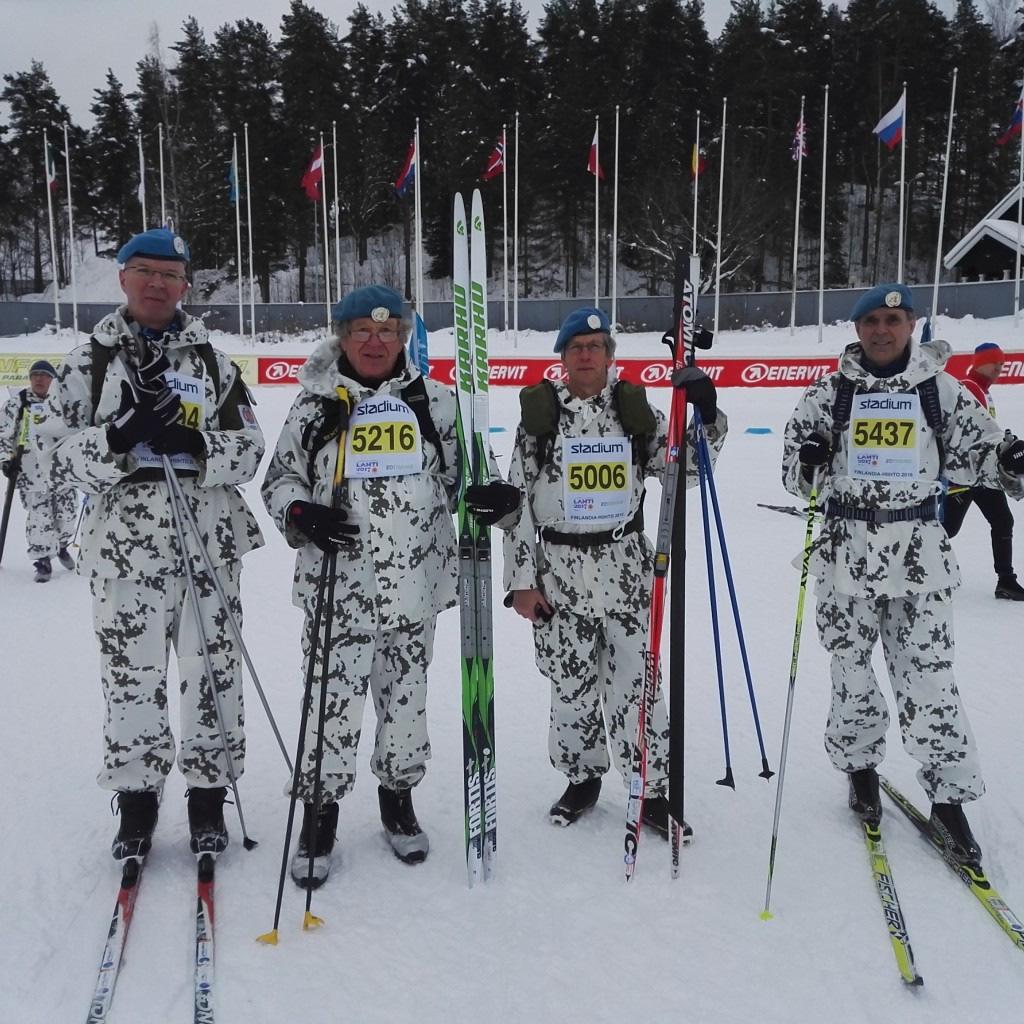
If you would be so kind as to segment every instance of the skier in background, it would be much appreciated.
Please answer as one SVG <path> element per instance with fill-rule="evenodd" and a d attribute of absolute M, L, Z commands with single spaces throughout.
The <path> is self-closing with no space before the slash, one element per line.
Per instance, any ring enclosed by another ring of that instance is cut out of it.
<path fill-rule="evenodd" d="M 979 486 L 950 488 L 944 503 L 943 522 L 949 537 L 956 537 L 972 504 L 977 506 L 989 524 L 994 567 L 997 578 L 995 598 L 1024 602 L 1024 590 L 1018 582 L 1013 569 L 1012 540 L 1014 519 L 1003 490 Z M 1002 372 L 1005 356 L 1001 348 L 993 343 L 983 343 L 976 347 L 973 361 L 963 384 L 983 408 L 995 419 L 995 408 L 988 388 L 998 380 Z"/>
<path fill-rule="evenodd" d="M 106 708 L 101 786 L 116 792 L 121 824 L 111 850 L 116 859 L 143 858 L 150 849 L 162 789 L 175 760 L 175 744 L 168 720 L 167 666 L 170 643 L 175 645 L 180 683 L 181 732 L 177 763 L 187 782 L 190 847 L 195 854 L 220 853 L 229 842 L 222 809 L 229 775 L 194 613 L 187 591 L 161 456 L 170 456 L 184 496 L 195 515 L 236 620 L 241 621 L 239 586 L 242 556 L 263 543 L 259 527 L 236 487 L 254 477 L 265 445 L 238 367 L 210 345 L 204 323 L 177 308 L 187 291 L 188 247 L 180 237 L 160 227 L 136 235 L 118 252 L 119 280 L 127 302 L 96 324 L 90 342 L 71 351 L 51 392 L 42 428 L 57 478 L 72 482 L 92 497 L 82 527 L 79 568 L 90 578 Z M 186 522 L 184 527 L 212 661 L 235 775 L 242 773 L 245 746 L 240 659 L 220 603 Z"/>
<path fill-rule="evenodd" d="M 789 493 L 807 498 L 816 487 L 825 517 L 810 560 L 810 574 L 817 577 L 817 623 L 822 646 L 831 653 L 832 700 L 824 744 L 835 768 L 848 774 L 850 807 L 866 821 L 877 823 L 881 815 L 877 766 L 884 759 L 888 711 L 870 660 L 880 636 L 897 702 L 904 747 L 920 764 L 918 778 L 931 800 L 931 823 L 955 857 L 968 862 L 980 862 L 981 852 L 961 806 L 985 792 L 976 748 L 953 675 L 952 593 L 960 581 L 958 565 L 939 517 L 945 478 L 955 484 L 1000 488 L 1017 498 L 1024 496 L 1024 441 L 1006 441 L 992 418 L 943 368 L 952 350 L 944 340 L 921 346 L 912 340 L 915 321 L 911 292 L 902 284 L 881 284 L 860 297 L 851 313 L 858 340 L 845 348 L 837 370 L 807 387 L 785 429 L 782 480 Z"/>
<path fill-rule="evenodd" d="M 643 530 L 644 479 L 664 476 L 667 426 L 664 414 L 650 406 L 642 387 L 618 381 L 614 367 L 615 343 L 608 317 L 598 308 L 585 307 L 571 312 L 560 328 L 554 349 L 561 357 L 566 379 L 525 388 L 520 395 L 522 417 L 516 435 L 508 482 L 526 496 L 519 516 L 504 537 L 505 584 L 516 612 L 533 624 L 536 666 L 551 682 L 549 753 L 553 766 L 569 780 L 564 792 L 548 811 L 553 824 L 570 825 L 597 802 L 609 757 L 628 784 L 637 732 L 637 711 L 642 698 L 654 551 Z M 650 730 L 643 822 L 668 838 L 668 722 L 660 686 Z M 727 430 L 726 416 L 717 407 L 715 385 L 702 371 L 689 367 L 685 379 L 688 400 L 700 410 L 713 456 L 722 448 Z M 688 486 L 697 482 L 695 433 L 690 423 L 686 470 Z"/>
<path fill-rule="evenodd" d="M 50 385 L 58 373 L 47 360 L 38 360 L 29 369 L 29 387 L 22 389 L 0 408 L 0 470 L 8 480 L 15 479 L 21 501 L 26 511 L 26 539 L 29 558 L 34 564 L 36 582 L 48 582 L 52 573 L 52 560 L 55 556 L 66 570 L 74 570 L 75 562 L 68 550 L 75 528 L 78 504 L 76 488 L 51 477 L 49 461 L 44 458 L 40 443 L 39 430 Z"/>

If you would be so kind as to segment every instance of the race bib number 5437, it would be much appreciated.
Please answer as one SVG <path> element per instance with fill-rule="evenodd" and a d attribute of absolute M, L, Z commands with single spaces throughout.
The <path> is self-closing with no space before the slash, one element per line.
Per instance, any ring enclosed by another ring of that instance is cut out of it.
<path fill-rule="evenodd" d="M 920 438 L 920 400 L 917 394 L 883 394 L 858 394 L 853 401 L 848 441 L 850 476 L 862 479 L 912 479 L 918 477 L 920 464 L 919 442 Z"/>

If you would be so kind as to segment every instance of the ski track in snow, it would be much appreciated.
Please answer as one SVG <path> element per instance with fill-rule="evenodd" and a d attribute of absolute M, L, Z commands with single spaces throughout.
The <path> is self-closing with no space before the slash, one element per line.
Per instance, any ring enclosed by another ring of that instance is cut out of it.
<path fill-rule="evenodd" d="M 612 769 L 596 808 L 569 830 L 550 826 L 545 810 L 565 785 L 547 758 L 548 685 L 535 668 L 529 626 L 501 607 L 495 611 L 499 848 L 496 880 L 468 891 L 463 855 L 458 611 L 440 616 L 428 704 L 433 756 L 415 802 L 433 849 L 425 865 L 408 867 L 392 857 L 381 831 L 367 751 L 374 713 L 367 707 L 356 791 L 341 804 L 337 866 L 312 906 L 327 924 L 315 933 L 300 930 L 305 896 L 288 880 L 277 948 L 253 941 L 271 926 L 287 808 L 287 772 L 253 687 L 246 682 L 248 759 L 240 787 L 254 852 L 243 851 L 234 811 L 227 808 L 232 841 L 217 870 L 216 1009 L 219 1022 L 352 1021 L 359 1024 L 587 1021 L 808 1022 L 970 1022 L 1012 1018 L 1024 994 L 1024 961 L 974 899 L 888 803 L 882 829 L 925 988 L 909 991 L 898 977 L 859 828 L 846 807 L 845 779 L 831 768 L 821 744 L 829 694 L 827 659 L 816 641 L 812 595 L 808 595 L 769 923 L 761 920 L 776 785 L 758 778 L 759 758 L 723 575 L 717 578 L 736 792 L 716 786 L 723 759 L 698 490 L 690 490 L 688 532 L 686 814 L 697 834 L 672 882 L 667 844 L 645 831 L 634 881 L 623 883 L 624 785 Z M 0 952 L 0 1020 L 31 1024 L 84 1019 L 120 875 L 107 850 L 116 824 L 94 779 L 99 766 L 102 705 L 87 583 L 57 567 L 49 585 L 35 585 L 23 546 L 24 512 L 15 500 L 0 584 L 3 600 L 2 847 L 5 875 Z M 768 755 L 777 770 L 799 579 L 792 563 L 805 529 L 798 519 L 755 507 L 757 502 L 797 504 L 779 484 L 782 430 L 800 391 L 785 389 L 725 389 L 719 394 L 731 431 L 715 472 Z M 990 877 L 1011 906 L 1024 916 L 1024 794 L 1019 640 L 1024 606 L 994 600 L 988 526 L 973 510 L 955 544 L 965 579 L 956 599 L 957 676 L 980 748 L 989 793 L 969 810 Z M 175 770 L 169 779 L 110 1017 L 112 1024 L 184 1021 L 191 1014 L 195 868 L 186 844 L 185 783 Z M 295 747 L 301 691 L 298 611 L 290 603 L 293 555 L 269 521 L 257 493 L 262 475 L 244 489 L 268 544 L 244 560 L 245 637 L 289 749 Z M 793 341 L 786 332 L 743 332 L 735 347 L 754 354 L 822 353 L 812 328 Z M 518 415 L 517 388 L 492 389 L 493 445 L 505 470 Z M 989 323 L 942 321 L 958 350 L 993 337 L 1012 347 L 1009 318 Z M 263 387 L 256 393 L 261 424 L 271 449 L 295 390 Z M 884 772 L 922 807 L 926 802 L 893 724 Z M 1024 430 L 1024 388 L 994 388 L 1001 423 Z M 58 351 L 57 338 L 0 339 L 2 351 Z M 853 333 L 830 327 L 824 349 L 834 353 Z M 647 529 L 655 522 L 659 487 L 647 494 Z M 551 336 L 533 336 L 525 349 L 549 353 Z M 226 350 L 244 352 L 246 344 L 219 337 Z M 497 543 L 494 574 L 501 585 L 501 543 Z M 654 399 L 667 409 L 668 391 L 653 388 Z M 171 661 L 172 723 L 178 712 Z M 769 435 L 745 434 L 749 426 L 772 428 Z"/>

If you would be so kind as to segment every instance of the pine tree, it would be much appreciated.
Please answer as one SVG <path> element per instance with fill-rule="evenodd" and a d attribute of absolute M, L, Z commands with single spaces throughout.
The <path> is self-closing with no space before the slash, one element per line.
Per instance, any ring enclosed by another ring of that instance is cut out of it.
<path fill-rule="evenodd" d="M 95 224 L 105 237 L 106 250 L 116 252 L 140 226 L 140 216 L 135 176 L 125 172 L 137 165 L 137 151 L 134 120 L 121 84 L 109 68 L 105 88 L 96 90 L 91 110 L 95 118 L 88 145 L 92 174 L 92 207 Z"/>

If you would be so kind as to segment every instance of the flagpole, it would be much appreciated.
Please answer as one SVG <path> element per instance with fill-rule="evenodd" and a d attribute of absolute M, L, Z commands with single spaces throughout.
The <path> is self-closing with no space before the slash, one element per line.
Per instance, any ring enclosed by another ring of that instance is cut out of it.
<path fill-rule="evenodd" d="M 797 148 L 797 181 L 794 220 L 792 274 L 790 329 L 791 337 L 795 332 L 795 321 L 796 299 L 798 267 L 798 249 L 801 193 L 802 183 L 802 164 L 804 144 L 804 121 L 805 97 L 801 94 L 801 105 L 797 131 L 799 138 L 795 141 Z"/>
<path fill-rule="evenodd" d="M 519 150 L 519 110 L 515 114 L 515 145 L 514 178 L 513 257 L 513 345 L 517 350 L 519 325 L 518 314 L 519 279 L 518 271 L 519 249 L 519 228 L 518 224 L 519 216 L 518 162 Z"/>
<path fill-rule="evenodd" d="M 507 123 L 503 123 L 502 130 L 502 182 L 503 200 L 502 204 L 503 220 L 503 272 L 504 294 L 504 317 L 503 321 L 505 345 L 507 349 L 509 329 L 509 292 L 508 225 L 507 209 L 508 205 Z"/>
<path fill-rule="evenodd" d="M 251 185 L 248 122 L 244 122 L 244 140 L 246 176 L 245 183 L 247 214 L 248 253 L 250 285 L 250 330 L 253 343 L 256 339 L 255 302 L 255 282 L 253 250 L 251 201 Z"/>
<path fill-rule="evenodd" d="M 1018 200 L 1017 205 L 1017 228 L 1015 266 L 1014 317 L 1014 327 L 1018 325 L 1020 310 L 1020 291 L 1022 248 L 1021 240 L 1022 224 L 1022 204 L 1024 204 L 1024 123 L 1019 134 Z M 1024 86 L 1022 86 L 1021 98 L 1024 98 Z M 1024 104 L 1024 99 L 1017 101 Z M 1022 114 L 1024 114 L 1024 106 L 1022 106 Z"/>
<path fill-rule="evenodd" d="M 618 209 L 619 161 L 619 146 L 620 130 L 619 126 L 620 110 L 618 103 L 615 108 L 614 176 L 613 201 L 613 218 L 611 264 L 611 322 L 613 331 L 617 324 L 617 243 Z"/>
<path fill-rule="evenodd" d="M 958 69 L 954 66 L 952 83 L 946 145 L 937 242 L 935 271 L 931 312 L 931 317 L 933 328 L 938 306 L 938 295 L 942 253 L 942 244 L 952 139 Z"/>
<path fill-rule="evenodd" d="M 716 333 L 720 330 L 719 319 L 721 273 L 722 253 L 722 229 L 725 159 L 727 99 L 723 97 L 721 138 L 720 147 L 720 173 L 718 203 L 716 248 L 716 269 L 714 311 L 714 328 Z"/>
<path fill-rule="evenodd" d="M 75 259 L 75 248 L 70 160 L 68 133 L 68 125 L 66 121 L 63 127 L 68 211 L 69 259 L 72 299 L 74 333 L 78 335 L 77 294 Z"/>
<path fill-rule="evenodd" d="M 139 163 L 139 187 L 137 195 L 141 206 L 142 218 L 142 230 L 145 231 L 147 227 L 147 216 L 145 192 L 145 172 L 144 155 L 142 137 L 142 133 L 140 129 L 137 133 Z"/>
<path fill-rule="evenodd" d="M 819 284 L 818 307 L 818 340 L 820 344 L 823 340 L 823 305 L 825 262 L 826 189 L 827 173 L 827 142 L 828 130 L 829 86 L 825 85 L 822 148 L 822 175 L 820 221 L 819 246 Z"/>
<path fill-rule="evenodd" d="M 599 305 L 599 193 L 600 167 L 599 140 L 599 116 L 595 115 L 595 131 L 594 142 L 595 164 L 594 176 L 595 206 L 594 275 L 595 307 Z"/>
<path fill-rule="evenodd" d="M 415 146 L 414 163 L 414 210 L 415 232 L 415 285 L 416 295 L 415 308 L 422 318 L 424 313 L 423 294 L 422 244 L 421 174 L 420 133 L 419 118 L 417 116 L 415 124 L 414 142 Z"/>
<path fill-rule="evenodd" d="M 237 133 L 233 133 L 233 150 L 232 161 L 233 183 L 233 200 L 235 208 L 236 233 L 237 273 L 238 303 L 238 332 L 240 337 L 245 336 L 243 304 L 243 272 L 241 238 L 241 228 L 239 182 Z"/>
<path fill-rule="evenodd" d="M 57 263 L 51 181 L 51 164 L 46 130 L 42 129 L 44 148 L 44 178 L 47 201 L 51 263 L 54 291 L 54 313 L 56 326 L 58 333 L 62 330 L 59 305 L 59 277 Z"/>
<path fill-rule="evenodd" d="M 158 125 L 159 165 L 160 195 L 161 211 L 161 227 L 167 227 L 167 218 L 165 198 L 165 183 L 163 141 L 163 125 L 161 121 Z"/>
<path fill-rule="evenodd" d="M 332 141 L 334 158 L 333 165 L 334 206 L 335 232 L 335 258 L 336 262 L 335 273 L 336 288 L 335 293 L 340 302 L 341 296 L 341 271 L 340 248 L 340 213 L 338 189 L 338 155 L 336 125 L 336 121 L 332 121 Z"/>
<path fill-rule="evenodd" d="M 898 248 L 898 268 L 897 281 L 903 284 L 904 246 L 905 241 L 904 220 L 905 166 L 906 151 L 909 139 L 906 94 L 906 85 L 904 81 L 902 94 L 903 106 L 903 135 L 901 145 L 899 208 Z"/>
<path fill-rule="evenodd" d="M 324 159 L 324 152 L 323 133 L 321 132 L 319 138 L 320 143 L 321 167 L 320 189 L 323 223 L 323 239 L 324 285 L 326 326 L 329 333 L 331 326 L 331 297 L 329 263 L 327 204 L 324 169 L 323 165 Z"/>
<path fill-rule="evenodd" d="M 692 224 L 693 230 L 692 255 L 696 256 L 698 252 L 697 232 L 698 210 L 698 195 L 700 171 L 700 111 L 699 108 L 696 112 L 696 134 L 693 152 L 692 166 L 693 186 L 693 217 Z"/>

